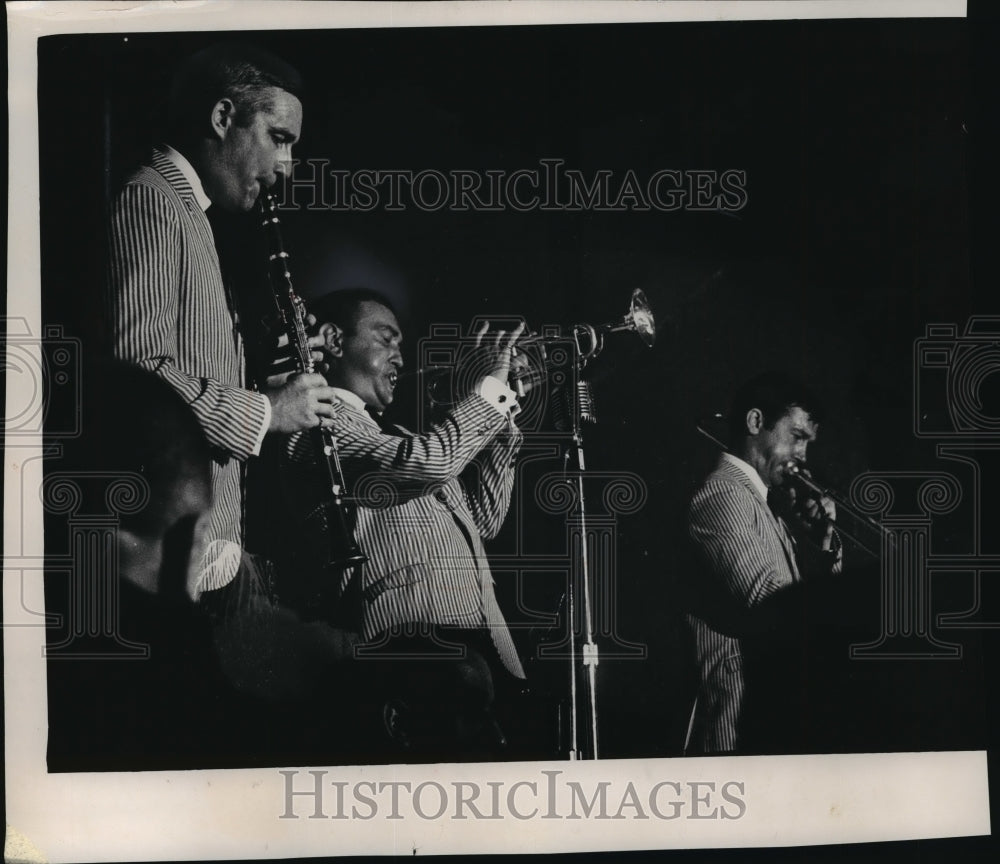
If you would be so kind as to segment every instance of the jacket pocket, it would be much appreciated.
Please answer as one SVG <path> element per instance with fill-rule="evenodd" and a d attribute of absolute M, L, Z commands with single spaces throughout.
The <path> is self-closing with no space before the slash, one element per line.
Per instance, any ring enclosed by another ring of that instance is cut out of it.
<path fill-rule="evenodd" d="M 409 564 L 388 573 L 367 586 L 363 592 L 366 600 L 370 602 L 387 591 L 426 581 L 429 575 L 429 569 L 427 565 L 422 563 Z"/>
<path fill-rule="evenodd" d="M 742 655 L 737 654 L 726 658 L 722 661 L 721 668 L 724 675 L 742 675 L 743 661 Z"/>

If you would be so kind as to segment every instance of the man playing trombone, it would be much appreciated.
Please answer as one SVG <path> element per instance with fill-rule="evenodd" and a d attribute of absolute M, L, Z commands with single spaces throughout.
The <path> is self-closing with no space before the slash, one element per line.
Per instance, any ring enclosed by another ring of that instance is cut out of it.
<path fill-rule="evenodd" d="M 693 496 L 688 515 L 688 533 L 694 549 L 695 571 L 687 617 L 694 639 L 699 679 L 685 750 L 689 754 L 744 751 L 755 746 L 747 740 L 747 704 L 754 695 L 745 664 L 747 640 L 766 632 L 773 621 L 767 614 L 774 597 L 813 575 L 840 573 L 843 547 L 834 528 L 835 508 L 829 497 L 809 497 L 794 478 L 804 473 L 807 448 L 816 438 L 820 416 L 816 401 L 800 383 L 780 373 L 766 373 L 745 384 L 735 397 L 729 419 L 729 449 L 721 455 L 718 465 Z M 772 722 L 793 724 L 796 718 L 776 717 Z"/>

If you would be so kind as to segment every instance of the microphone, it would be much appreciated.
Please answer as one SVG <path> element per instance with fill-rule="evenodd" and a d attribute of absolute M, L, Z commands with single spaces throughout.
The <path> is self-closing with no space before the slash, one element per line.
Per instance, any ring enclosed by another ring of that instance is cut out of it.
<path fill-rule="evenodd" d="M 558 389 L 553 395 L 554 415 L 556 429 L 561 432 L 574 432 L 575 417 L 579 416 L 581 423 L 597 424 L 599 418 L 596 408 L 592 385 L 589 381 L 580 380 L 573 385 L 568 385 Z"/>

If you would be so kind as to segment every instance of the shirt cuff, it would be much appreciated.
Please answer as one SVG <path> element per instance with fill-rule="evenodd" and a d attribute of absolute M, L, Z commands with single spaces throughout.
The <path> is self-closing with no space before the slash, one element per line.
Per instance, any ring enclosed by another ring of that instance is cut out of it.
<path fill-rule="evenodd" d="M 835 529 L 830 537 L 830 547 L 822 551 L 824 561 L 831 571 L 835 571 L 842 563 L 843 557 L 843 544 L 840 535 Z"/>
<path fill-rule="evenodd" d="M 517 401 L 517 394 L 498 378 L 491 376 L 487 376 L 480 383 L 478 391 L 480 396 L 484 399 L 500 413 L 506 416 L 515 414 L 521 409 Z"/>
<path fill-rule="evenodd" d="M 259 456 L 263 443 L 265 437 L 270 427 L 272 415 L 272 408 L 268 397 L 264 394 L 260 394 L 264 400 L 264 418 L 262 427 L 258 434 L 255 445 L 251 452 L 252 456 Z"/>
<path fill-rule="evenodd" d="M 843 543 L 839 534 L 835 529 L 831 537 L 830 549 L 828 551 L 835 560 L 839 562 L 843 554 Z"/>

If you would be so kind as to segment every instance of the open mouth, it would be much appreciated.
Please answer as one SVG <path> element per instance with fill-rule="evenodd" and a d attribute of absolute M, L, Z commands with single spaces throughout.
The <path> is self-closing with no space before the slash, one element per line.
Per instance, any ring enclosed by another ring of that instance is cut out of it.
<path fill-rule="evenodd" d="M 394 389 L 397 383 L 398 379 L 398 374 L 396 371 L 392 371 L 387 375 L 387 379 L 389 383 L 390 387 Z"/>

